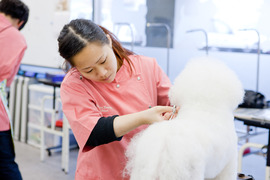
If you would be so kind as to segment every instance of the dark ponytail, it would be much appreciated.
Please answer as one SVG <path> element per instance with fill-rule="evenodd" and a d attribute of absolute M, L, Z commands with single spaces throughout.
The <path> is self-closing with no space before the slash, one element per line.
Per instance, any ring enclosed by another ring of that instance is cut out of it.
<path fill-rule="evenodd" d="M 58 38 L 59 54 L 74 68 L 74 63 L 72 62 L 72 58 L 90 43 L 99 43 L 102 45 L 109 44 L 109 41 L 106 35 L 107 34 L 109 35 L 112 41 L 112 47 L 120 67 L 123 63 L 123 59 L 127 60 L 127 61 L 130 66 L 132 72 L 132 63 L 128 56 L 134 54 L 133 52 L 123 47 L 117 39 L 114 34 L 105 28 L 96 24 L 89 20 L 83 19 L 77 19 L 72 21 L 63 27 Z"/>
<path fill-rule="evenodd" d="M 132 71 L 132 67 L 131 69 L 132 63 L 128 56 L 133 54 L 135 53 L 123 47 L 119 41 L 118 41 L 116 36 L 108 30 L 105 28 L 99 25 L 99 26 L 103 31 L 104 33 L 109 35 L 112 41 L 112 46 L 114 53 L 116 56 L 120 66 L 123 64 L 123 60 L 126 59 L 130 67 L 131 72 Z"/>

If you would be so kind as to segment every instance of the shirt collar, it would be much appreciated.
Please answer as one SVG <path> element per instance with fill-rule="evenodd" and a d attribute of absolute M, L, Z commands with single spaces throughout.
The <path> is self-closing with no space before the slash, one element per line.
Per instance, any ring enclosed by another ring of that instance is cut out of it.
<path fill-rule="evenodd" d="M 113 82 L 117 83 L 121 82 L 126 81 L 132 77 L 133 76 L 137 74 L 136 71 L 132 65 L 131 63 L 132 70 L 132 74 L 131 71 L 130 66 L 128 62 L 126 61 L 128 60 L 124 60 L 122 65 L 116 74 L 115 78 Z M 131 60 L 133 59 L 131 58 L 130 58 Z"/>
<path fill-rule="evenodd" d="M 2 14 L 0 14 L 0 31 L 3 29 L 8 28 L 6 27 L 12 26 L 12 25 L 8 19 Z"/>

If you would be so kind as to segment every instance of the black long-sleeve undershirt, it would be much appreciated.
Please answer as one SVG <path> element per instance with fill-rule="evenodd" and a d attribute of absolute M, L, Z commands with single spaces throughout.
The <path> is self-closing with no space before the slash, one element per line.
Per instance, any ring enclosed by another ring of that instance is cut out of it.
<path fill-rule="evenodd" d="M 121 137 L 117 138 L 115 135 L 113 125 L 114 118 L 118 116 L 119 115 L 115 115 L 113 116 L 105 117 L 101 117 L 93 129 L 86 143 L 87 146 L 93 146 L 93 147 L 112 142 L 118 140 L 116 141 L 120 141 L 123 138 Z"/>

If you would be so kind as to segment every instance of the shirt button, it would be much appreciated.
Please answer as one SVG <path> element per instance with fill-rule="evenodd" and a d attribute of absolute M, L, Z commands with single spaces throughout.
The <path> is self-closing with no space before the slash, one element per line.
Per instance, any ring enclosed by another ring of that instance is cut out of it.
<path fill-rule="evenodd" d="M 121 86 L 118 84 L 115 86 L 118 88 Z"/>
<path fill-rule="evenodd" d="M 142 78 L 138 77 L 137 76 L 137 80 L 140 80 Z"/>

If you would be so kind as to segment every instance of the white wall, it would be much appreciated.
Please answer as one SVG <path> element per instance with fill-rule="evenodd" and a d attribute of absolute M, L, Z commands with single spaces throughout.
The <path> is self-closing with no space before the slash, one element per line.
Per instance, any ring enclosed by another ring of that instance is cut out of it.
<path fill-rule="evenodd" d="M 209 32 L 214 30 L 211 20 L 217 12 L 210 0 L 200 1 L 205 3 L 199 3 L 199 0 L 176 0 L 175 13 L 174 45 L 174 48 L 170 50 L 170 73 L 169 77 L 173 81 L 178 74 L 180 73 L 187 61 L 193 57 L 206 55 L 205 51 L 197 50 L 201 47 L 205 45 L 205 38 L 202 32 L 186 33 L 187 30 L 201 28 Z M 221 59 L 236 72 L 242 82 L 245 89 L 256 90 L 256 81 L 257 59 L 258 57 L 256 53 L 243 53 L 227 52 L 209 51 L 209 55 Z M 270 13 L 265 10 L 270 8 L 270 2 L 265 0 L 258 17 L 259 22 L 249 27 L 241 27 L 244 28 L 255 28 L 260 32 L 261 38 L 261 47 L 264 50 L 270 50 L 270 37 L 269 24 L 266 20 Z M 265 95 L 266 99 L 270 99 L 270 54 L 260 54 L 260 60 L 259 91 Z M 166 70 L 166 49 L 162 48 L 151 48 L 135 47 L 134 51 L 139 54 L 150 55 L 148 56 L 156 57 L 165 72 Z M 250 35 L 247 39 L 253 38 Z M 241 8 L 238 13 L 241 14 Z"/>
<path fill-rule="evenodd" d="M 69 13 L 66 11 L 61 11 L 63 12 L 56 11 L 57 7 L 57 1 L 53 0 L 45 0 L 47 1 L 39 0 L 23 0 L 29 6 L 30 12 L 29 19 L 27 23 L 22 32 L 25 37 L 27 42 L 28 48 L 22 61 L 22 63 L 26 64 L 43 66 L 52 67 L 60 67 L 63 61 L 63 59 L 59 56 L 58 49 L 57 38 L 60 31 L 64 24 L 69 21 Z"/>
<path fill-rule="evenodd" d="M 170 72 L 169 76 L 172 82 L 181 71 L 188 60 L 194 56 L 205 56 L 205 51 L 198 50 L 198 48 L 203 46 L 205 39 L 203 34 L 199 32 L 186 34 L 186 30 L 197 28 L 202 28 L 208 31 L 213 31 L 213 25 L 210 20 L 216 12 L 216 11 L 210 0 L 200 1 L 205 3 L 200 4 L 198 0 L 176 0 L 175 11 L 174 49 L 170 49 Z M 49 0 L 45 1 L 39 0 L 24 0 L 30 6 L 30 16 L 29 21 L 23 32 L 26 37 L 28 45 L 28 49 L 22 63 L 37 65 L 40 65 L 52 67 L 59 67 L 63 61 L 58 54 L 57 49 L 58 49 L 56 40 L 61 28 L 68 20 L 68 15 L 60 14 L 55 14 L 55 0 Z M 236 72 L 243 83 L 245 89 L 250 89 L 255 90 L 256 84 L 256 66 L 257 54 L 243 53 L 222 52 L 210 51 L 209 55 L 221 59 L 229 65 Z M 259 89 L 266 97 L 268 100 L 270 97 L 270 76 L 268 68 L 270 65 L 270 55 L 261 55 Z M 165 72 L 167 68 L 167 48 L 155 48 L 136 46 L 134 48 L 135 53 L 153 57 L 155 57 Z M 260 15 L 261 17 L 259 22 L 256 27 L 262 34 L 270 37 L 269 25 L 266 21 L 269 14 L 267 10 L 270 5 L 266 0 Z M 263 48 L 268 48 L 268 43 L 263 44 Z M 125 47 L 130 48 L 130 46 Z"/>

